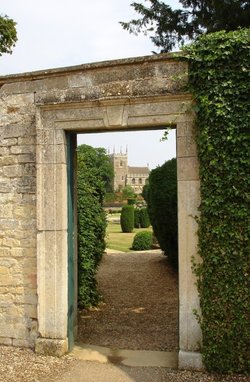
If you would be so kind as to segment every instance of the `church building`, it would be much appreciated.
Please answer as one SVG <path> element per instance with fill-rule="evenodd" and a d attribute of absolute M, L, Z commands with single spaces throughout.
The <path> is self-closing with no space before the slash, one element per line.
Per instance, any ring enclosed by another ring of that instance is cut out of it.
<path fill-rule="evenodd" d="M 116 191 L 120 190 L 128 185 L 131 186 L 136 194 L 140 194 L 141 193 L 146 182 L 149 176 L 150 171 L 148 167 L 133 167 L 128 165 L 128 153 L 126 148 L 126 153 L 122 153 L 122 150 L 118 153 L 113 152 L 113 154 L 110 154 L 110 158 L 113 165 L 114 171 L 113 190 Z"/>

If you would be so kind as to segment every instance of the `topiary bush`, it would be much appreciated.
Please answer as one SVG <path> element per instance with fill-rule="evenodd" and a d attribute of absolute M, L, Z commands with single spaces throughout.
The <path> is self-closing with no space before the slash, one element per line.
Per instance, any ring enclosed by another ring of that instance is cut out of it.
<path fill-rule="evenodd" d="M 152 243 L 152 232 L 147 231 L 137 232 L 134 238 L 132 246 L 132 250 L 138 251 L 143 250 L 147 250 L 151 249 Z"/>
<path fill-rule="evenodd" d="M 136 229 L 140 228 L 140 209 L 136 208 L 135 207 L 134 214 L 134 228 L 138 228 Z"/>
<path fill-rule="evenodd" d="M 122 208 L 120 219 L 120 221 L 122 232 L 127 233 L 133 232 L 134 226 L 134 206 L 132 205 L 124 205 Z"/>
<path fill-rule="evenodd" d="M 203 345 L 202 350 L 205 367 L 210 371 L 222 373 L 250 373 L 250 333 L 249 320 L 250 316 L 249 259 L 250 250 L 249 237 L 250 218 L 249 209 L 249 198 L 250 180 L 249 173 L 250 161 L 249 138 L 249 123 L 250 107 L 249 98 L 250 28 L 228 33 L 220 32 L 203 36 L 187 50 L 185 58 L 189 63 L 189 80 L 190 88 L 195 98 L 195 106 L 197 114 L 197 143 L 200 166 L 201 198 L 199 225 L 199 253 L 202 259 L 201 264 L 194 264 L 194 270 L 197 276 L 202 316 L 199 318 L 203 336 Z"/>
<path fill-rule="evenodd" d="M 177 175 L 176 160 L 175 158 L 166 162 L 161 166 L 154 169 L 150 172 L 147 193 L 148 211 L 153 230 L 161 248 L 168 257 L 169 260 L 174 267 L 178 267 L 178 229 L 177 206 Z"/>
<path fill-rule="evenodd" d="M 140 227 L 143 228 L 148 228 L 150 225 L 150 221 L 149 217 L 148 210 L 145 206 L 144 208 L 141 208 L 140 213 Z"/>

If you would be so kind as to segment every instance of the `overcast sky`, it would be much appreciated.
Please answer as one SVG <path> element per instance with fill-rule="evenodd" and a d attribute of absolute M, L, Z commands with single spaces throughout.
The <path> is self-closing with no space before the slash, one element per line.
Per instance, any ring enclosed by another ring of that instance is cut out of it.
<path fill-rule="evenodd" d="M 123 30 L 118 21 L 128 21 L 137 15 L 130 6 L 131 0 L 45 0 L 41 1 L 29 0 L 0 0 L 0 11 L 2 15 L 6 14 L 17 22 L 18 41 L 12 55 L 4 55 L 0 57 L 0 75 L 18 73 L 53 68 L 77 65 L 87 63 L 130 57 L 150 55 L 155 48 L 146 35 L 134 36 Z M 147 162 L 151 169 L 175 156 L 175 131 L 171 133 L 167 142 L 159 142 L 163 132 L 157 131 L 150 132 L 138 132 L 105 134 L 83 135 L 79 136 L 79 142 L 104 147 L 113 151 L 114 146 L 116 151 L 125 150 L 128 145 L 129 165 L 147 166 Z M 176 7 L 180 3 L 176 0 L 164 1 Z M 140 0 L 146 4 L 148 1 Z"/>

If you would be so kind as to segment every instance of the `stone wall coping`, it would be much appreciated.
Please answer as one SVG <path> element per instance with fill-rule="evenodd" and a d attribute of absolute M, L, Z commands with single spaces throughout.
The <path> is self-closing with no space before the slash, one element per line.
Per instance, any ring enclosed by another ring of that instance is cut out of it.
<path fill-rule="evenodd" d="M 169 53 L 157 54 L 145 56 L 141 56 L 128 58 L 103 61 L 91 63 L 87 63 L 79 65 L 73 66 L 63 67 L 41 70 L 29 72 L 19 73 L 0 76 L 0 86 L 7 83 L 18 82 L 26 80 L 41 79 L 45 78 L 58 76 L 62 76 L 68 73 L 80 72 L 89 70 L 93 70 L 102 68 L 122 66 L 130 65 L 147 63 L 151 62 L 162 61 L 174 62 L 178 57 L 178 51 L 173 53 Z"/>

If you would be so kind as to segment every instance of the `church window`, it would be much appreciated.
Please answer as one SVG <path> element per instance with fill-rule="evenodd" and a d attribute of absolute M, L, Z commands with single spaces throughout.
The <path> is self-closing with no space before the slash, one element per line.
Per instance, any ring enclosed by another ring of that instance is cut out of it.
<path fill-rule="evenodd" d="M 134 186 L 135 182 L 135 178 L 132 178 L 132 183 Z"/>
<path fill-rule="evenodd" d="M 142 178 L 139 178 L 139 184 L 142 184 Z"/>

